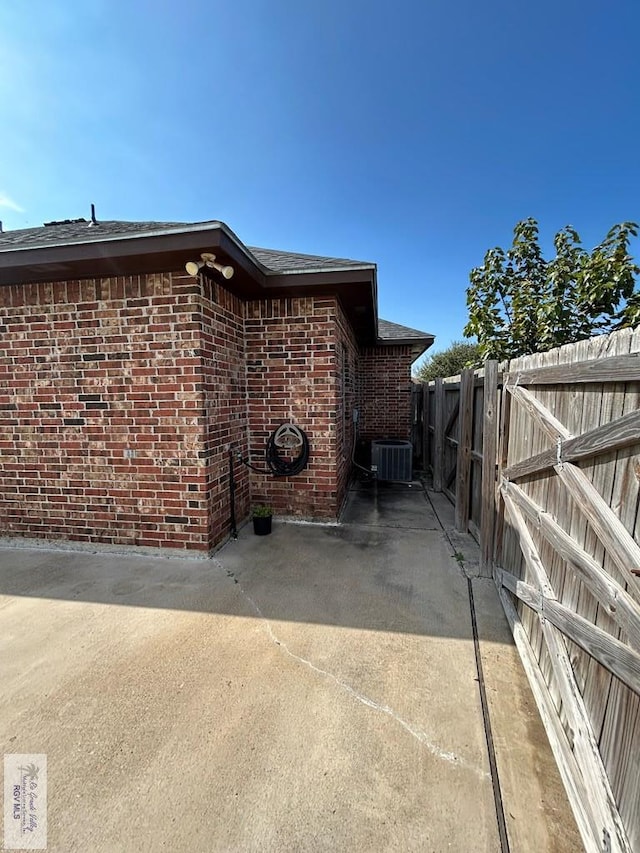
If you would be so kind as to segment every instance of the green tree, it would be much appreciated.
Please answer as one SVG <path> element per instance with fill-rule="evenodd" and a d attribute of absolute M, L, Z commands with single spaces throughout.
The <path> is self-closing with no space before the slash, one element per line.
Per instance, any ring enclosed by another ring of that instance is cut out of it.
<path fill-rule="evenodd" d="M 464 331 L 466 337 L 477 336 L 482 358 L 504 359 L 546 350 L 619 328 L 640 324 L 640 292 L 635 290 L 636 278 L 640 270 L 629 253 L 629 241 L 638 234 L 638 226 L 632 222 L 625 222 L 612 227 L 601 244 L 589 252 L 585 250 L 575 229 L 568 225 L 557 233 L 554 240 L 555 256 L 549 260 L 544 259 L 540 248 L 538 222 L 530 217 L 516 224 L 512 246 L 506 251 L 497 247 L 486 252 L 483 265 L 472 270 L 467 295 L 469 319 Z"/>
<path fill-rule="evenodd" d="M 475 343 L 459 341 L 453 341 L 448 348 L 440 352 L 428 356 L 419 364 L 414 372 L 414 377 L 421 382 L 428 382 L 436 378 L 452 376 L 458 374 L 465 367 L 479 367 L 482 362 L 479 345 Z"/>

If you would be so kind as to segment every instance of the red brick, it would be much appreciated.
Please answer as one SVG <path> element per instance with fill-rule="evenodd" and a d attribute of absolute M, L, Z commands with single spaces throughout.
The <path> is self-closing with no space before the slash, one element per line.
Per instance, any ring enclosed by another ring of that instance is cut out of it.
<path fill-rule="evenodd" d="M 301 297 L 243 302 L 220 286 L 214 304 L 183 275 L 159 274 L 0 288 L 0 322 L 8 325 L 0 340 L 0 374 L 12 389 L 0 401 L 17 408 L 0 412 L 0 452 L 6 481 L 0 496 L 0 530 L 14 534 L 124 544 L 205 549 L 215 546 L 228 532 L 228 446 L 263 468 L 266 439 L 283 422 L 291 420 L 307 432 L 311 445 L 311 464 L 298 478 L 274 479 L 235 463 L 237 519 L 247 517 L 250 501 L 270 501 L 279 514 L 335 518 L 346 492 L 354 437 L 352 413 L 356 406 L 361 410 L 360 431 L 366 437 L 408 437 L 410 350 L 398 347 L 360 351 L 336 297 Z M 184 524 L 166 524 L 165 517 L 188 519 Z M 107 409 L 89 409 L 88 396 Z M 65 427 L 64 418 L 79 421 Z"/>

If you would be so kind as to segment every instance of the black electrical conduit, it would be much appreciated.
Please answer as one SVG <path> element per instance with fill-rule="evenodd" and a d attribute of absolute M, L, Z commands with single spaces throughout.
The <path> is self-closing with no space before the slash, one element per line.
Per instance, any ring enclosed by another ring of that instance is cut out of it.
<path fill-rule="evenodd" d="M 270 436 L 267 443 L 266 454 L 267 469 L 261 469 L 249 462 L 248 458 L 243 457 L 241 453 L 229 449 L 228 453 L 229 463 L 229 478 L 230 532 L 232 539 L 237 539 L 237 524 L 235 512 L 235 491 L 236 487 L 234 473 L 234 455 L 237 455 L 238 461 L 255 472 L 276 477 L 287 477 L 299 475 L 308 465 L 310 454 L 310 447 L 308 438 L 302 429 L 295 427 L 295 431 L 299 436 L 301 440 L 300 450 L 296 458 L 288 460 L 283 457 L 276 443 L 276 437 L 279 430 L 275 430 Z"/>
<path fill-rule="evenodd" d="M 235 483 L 233 457 L 233 451 L 229 448 L 229 487 L 230 509 L 230 533 L 233 540 L 237 539 L 237 526 L 235 512 Z"/>
<path fill-rule="evenodd" d="M 352 465 L 357 468 L 363 471 L 371 477 L 373 473 L 371 469 L 364 466 L 357 462 L 355 457 L 357 444 L 358 434 L 359 413 L 358 410 L 354 410 L 353 423 L 353 436 L 351 458 Z"/>
<path fill-rule="evenodd" d="M 295 431 L 300 434 L 301 442 L 300 449 L 296 458 L 291 460 L 285 459 L 276 443 L 277 430 L 272 433 L 268 439 L 265 456 L 268 469 L 261 469 L 249 462 L 249 459 L 238 453 L 238 461 L 255 472 L 276 477 L 287 477 L 299 475 L 308 465 L 310 453 L 309 441 L 304 431 L 296 426 Z"/>

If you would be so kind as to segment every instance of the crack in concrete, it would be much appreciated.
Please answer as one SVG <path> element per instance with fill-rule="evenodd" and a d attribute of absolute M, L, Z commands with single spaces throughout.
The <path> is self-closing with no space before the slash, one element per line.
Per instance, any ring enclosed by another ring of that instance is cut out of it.
<path fill-rule="evenodd" d="M 279 647 L 285 654 L 308 668 L 320 676 L 332 681 L 342 690 L 367 707 L 391 717 L 396 722 L 408 733 L 417 740 L 435 757 L 456 766 L 473 772 L 483 779 L 490 778 L 490 774 L 484 771 L 452 752 L 444 750 L 432 742 L 425 732 L 413 726 L 393 711 L 389 706 L 381 704 L 369 698 L 333 674 L 319 667 L 309 660 L 298 655 L 291 651 L 285 642 L 279 639 L 273 630 L 270 621 L 263 613 L 259 606 L 244 589 L 233 573 L 226 570 L 227 576 L 233 579 L 242 595 L 255 611 L 264 624 L 267 633 L 271 641 Z"/>

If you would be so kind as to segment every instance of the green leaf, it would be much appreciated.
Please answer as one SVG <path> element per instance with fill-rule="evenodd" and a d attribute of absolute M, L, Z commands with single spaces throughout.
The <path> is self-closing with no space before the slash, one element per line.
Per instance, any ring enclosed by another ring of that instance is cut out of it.
<path fill-rule="evenodd" d="M 555 256 L 548 260 L 543 257 L 539 242 L 539 229 L 536 219 L 528 218 L 516 224 L 512 244 L 508 250 L 496 247 L 486 252 L 482 266 L 471 270 L 467 299 L 469 318 L 464 330 L 466 336 L 477 336 L 481 357 L 504 358 L 527 354 L 583 339 L 597 333 L 640 322 L 640 295 L 636 288 L 640 268 L 629 254 L 629 241 L 638 234 L 638 224 L 631 222 L 624 222 L 611 228 L 600 245 L 590 253 L 583 248 L 578 232 L 568 224 L 554 237 Z"/>

